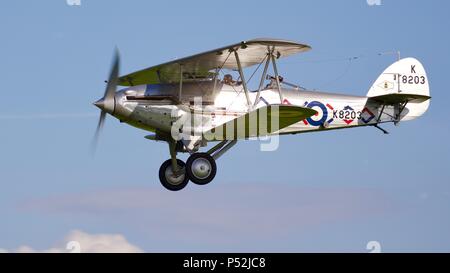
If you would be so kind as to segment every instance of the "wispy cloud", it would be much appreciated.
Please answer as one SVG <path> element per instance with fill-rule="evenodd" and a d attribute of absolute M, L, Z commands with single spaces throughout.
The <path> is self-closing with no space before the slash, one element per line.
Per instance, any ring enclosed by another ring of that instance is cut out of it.
<path fill-rule="evenodd" d="M 6 114 L 8 115 L 0 114 L 0 120 L 24 120 L 45 119 L 70 119 L 89 118 L 98 117 L 98 113 L 38 113 L 34 114 L 12 115 Z"/>
<path fill-rule="evenodd" d="M 29 246 L 21 246 L 14 250 L 0 249 L 0 252 L 29 253 L 43 252 L 48 253 L 66 253 L 71 252 L 94 253 L 133 252 L 143 252 L 140 248 L 128 242 L 124 236 L 120 234 L 91 234 L 78 230 L 73 230 L 65 237 L 63 241 L 48 249 L 44 250 L 36 250 Z"/>
<path fill-rule="evenodd" d="M 277 184 L 251 183 L 244 185 L 211 186 L 201 187 L 193 185 L 180 192 L 170 192 L 159 187 L 121 188 L 50 197 L 28 201 L 21 206 L 22 210 L 31 211 L 53 215 L 67 215 L 95 219 L 101 217 L 103 221 L 110 223 L 124 223 L 153 238 L 165 238 L 165 245 L 182 241 L 186 244 L 177 244 L 177 251 L 189 250 L 189 245 L 208 245 L 213 249 L 234 249 L 244 241 L 260 242 L 263 237 L 265 242 L 274 241 L 288 235 L 295 237 L 333 223 L 346 223 L 350 221 L 365 221 L 366 218 L 375 217 L 389 211 L 389 200 L 382 191 L 362 188 L 317 188 L 288 185 L 284 183 Z M 167 245 L 166 251 L 172 251 Z"/>

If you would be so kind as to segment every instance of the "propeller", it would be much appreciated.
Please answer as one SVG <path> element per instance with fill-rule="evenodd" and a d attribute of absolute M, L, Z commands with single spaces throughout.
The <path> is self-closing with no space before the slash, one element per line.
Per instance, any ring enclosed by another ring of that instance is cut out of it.
<path fill-rule="evenodd" d="M 115 96 L 117 84 L 118 83 L 119 71 L 120 59 L 118 50 L 116 48 L 115 52 L 112 65 L 107 83 L 103 98 L 100 99 L 93 104 L 102 110 L 100 114 L 98 123 L 92 143 L 91 148 L 92 152 L 95 152 L 98 142 L 99 136 L 105 122 L 106 114 L 108 113 L 113 114 L 115 105 Z"/>

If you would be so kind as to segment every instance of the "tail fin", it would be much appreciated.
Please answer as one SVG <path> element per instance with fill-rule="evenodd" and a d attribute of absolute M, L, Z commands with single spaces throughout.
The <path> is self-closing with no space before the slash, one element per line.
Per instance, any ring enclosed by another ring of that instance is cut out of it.
<path fill-rule="evenodd" d="M 401 120 L 412 120 L 424 114 L 428 108 L 430 103 L 430 96 L 428 78 L 425 70 L 422 64 L 416 58 L 406 58 L 398 61 L 389 66 L 378 78 L 369 90 L 367 96 L 372 100 L 384 105 L 394 105 L 401 109 L 398 115 L 397 122 Z"/>

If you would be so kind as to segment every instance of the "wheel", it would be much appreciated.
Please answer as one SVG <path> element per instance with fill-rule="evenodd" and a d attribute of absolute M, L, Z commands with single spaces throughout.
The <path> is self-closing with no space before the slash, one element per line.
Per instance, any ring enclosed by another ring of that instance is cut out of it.
<path fill-rule="evenodd" d="M 215 176 L 217 171 L 217 167 L 214 158 L 210 155 L 206 153 L 193 153 L 188 159 L 186 163 L 186 171 L 189 178 L 192 182 L 199 185 L 203 185 L 207 184 L 213 180 Z"/>
<path fill-rule="evenodd" d="M 177 165 L 183 169 L 183 173 L 181 175 L 175 176 L 173 173 L 171 159 L 164 161 L 159 170 L 159 178 L 162 185 L 167 189 L 173 191 L 178 191 L 182 189 L 188 184 L 189 180 L 189 178 L 185 170 L 185 163 L 181 160 L 177 159 Z"/>

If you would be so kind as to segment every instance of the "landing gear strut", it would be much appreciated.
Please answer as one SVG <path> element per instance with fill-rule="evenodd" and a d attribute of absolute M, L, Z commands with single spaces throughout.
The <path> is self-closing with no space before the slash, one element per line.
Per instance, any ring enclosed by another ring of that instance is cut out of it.
<path fill-rule="evenodd" d="M 185 164 L 182 160 L 176 158 L 176 143 L 173 141 L 169 141 L 169 147 L 170 151 L 171 159 L 166 160 L 161 166 L 159 170 L 159 178 L 162 185 L 167 189 L 173 191 L 178 191 L 182 189 L 187 185 L 189 181 L 189 177 L 186 173 Z"/>
<path fill-rule="evenodd" d="M 233 146 L 238 142 L 235 140 L 225 140 L 216 145 L 209 150 L 205 153 L 195 153 L 191 155 L 188 159 L 186 163 L 186 172 L 193 183 L 200 185 L 205 185 L 209 183 L 213 180 L 215 176 L 217 171 L 217 167 L 215 161 Z"/>

